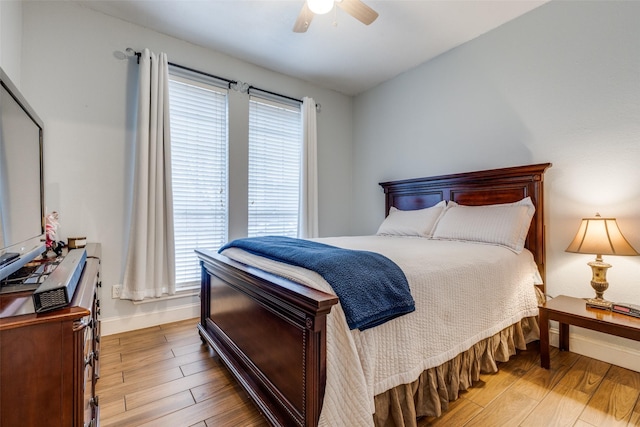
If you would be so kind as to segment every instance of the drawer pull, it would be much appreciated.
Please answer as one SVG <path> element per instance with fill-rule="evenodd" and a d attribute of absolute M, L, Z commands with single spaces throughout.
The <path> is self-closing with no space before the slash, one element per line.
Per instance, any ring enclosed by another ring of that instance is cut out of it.
<path fill-rule="evenodd" d="M 90 352 L 86 357 L 84 361 L 84 365 L 85 367 L 89 365 L 93 366 L 93 359 L 94 353 L 92 352 Z"/>
<path fill-rule="evenodd" d="M 89 317 L 87 321 L 87 319 L 83 319 L 80 321 L 76 321 L 74 324 L 74 332 L 86 328 L 93 328 L 93 319 Z"/>

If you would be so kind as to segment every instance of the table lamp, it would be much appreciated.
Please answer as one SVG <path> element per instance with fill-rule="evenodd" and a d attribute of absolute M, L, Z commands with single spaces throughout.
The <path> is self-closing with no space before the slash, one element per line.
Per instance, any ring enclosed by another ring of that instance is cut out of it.
<path fill-rule="evenodd" d="M 575 237 L 566 250 L 568 252 L 596 255 L 596 260 L 588 263 L 592 270 L 592 276 L 591 285 L 596 293 L 596 297 L 587 299 L 587 306 L 608 310 L 611 309 L 611 303 L 603 298 L 604 291 L 609 287 L 606 278 L 606 270 L 612 266 L 603 262 L 602 255 L 640 255 L 629 243 L 622 234 L 618 226 L 615 218 L 603 218 L 597 213 L 595 217 L 583 218 L 581 224 Z"/>

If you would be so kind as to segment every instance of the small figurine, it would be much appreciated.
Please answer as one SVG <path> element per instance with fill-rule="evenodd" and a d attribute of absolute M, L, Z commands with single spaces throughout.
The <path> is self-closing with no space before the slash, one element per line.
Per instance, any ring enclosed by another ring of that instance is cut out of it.
<path fill-rule="evenodd" d="M 57 256 L 61 255 L 64 245 L 57 241 L 57 230 L 60 226 L 58 220 L 59 216 L 57 211 L 53 211 L 45 217 L 45 236 L 46 238 L 45 243 L 47 250 L 53 251 Z"/>

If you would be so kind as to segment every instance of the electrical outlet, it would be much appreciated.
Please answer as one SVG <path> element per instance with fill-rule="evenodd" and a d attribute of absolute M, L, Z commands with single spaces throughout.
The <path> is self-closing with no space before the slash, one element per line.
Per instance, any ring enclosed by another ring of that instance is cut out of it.
<path fill-rule="evenodd" d="M 114 299 L 116 299 L 120 298 L 122 289 L 122 285 L 120 284 L 116 284 L 112 286 L 112 298 Z"/>

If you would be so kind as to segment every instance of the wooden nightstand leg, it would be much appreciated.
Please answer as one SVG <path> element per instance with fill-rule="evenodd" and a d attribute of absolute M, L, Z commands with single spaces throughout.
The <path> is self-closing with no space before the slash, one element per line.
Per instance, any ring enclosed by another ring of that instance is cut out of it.
<path fill-rule="evenodd" d="M 569 324 L 563 323 L 559 323 L 559 349 L 562 351 L 569 351 Z"/>
<path fill-rule="evenodd" d="M 541 367 L 546 369 L 550 368 L 549 341 L 549 323 L 547 314 L 546 310 L 541 308 L 539 311 L 540 333 L 540 349 Z"/>

